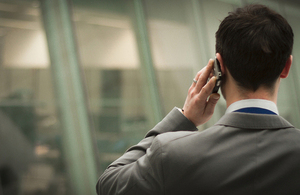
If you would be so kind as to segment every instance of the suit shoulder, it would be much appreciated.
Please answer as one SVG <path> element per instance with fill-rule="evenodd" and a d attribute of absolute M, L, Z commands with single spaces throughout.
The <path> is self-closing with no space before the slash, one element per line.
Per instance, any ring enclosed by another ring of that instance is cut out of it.
<path fill-rule="evenodd" d="M 198 135 L 200 133 L 197 131 L 178 131 L 174 132 L 169 132 L 161 134 L 160 134 L 155 138 L 160 142 L 161 142 L 162 145 L 173 141 L 183 139 L 187 137 Z"/>

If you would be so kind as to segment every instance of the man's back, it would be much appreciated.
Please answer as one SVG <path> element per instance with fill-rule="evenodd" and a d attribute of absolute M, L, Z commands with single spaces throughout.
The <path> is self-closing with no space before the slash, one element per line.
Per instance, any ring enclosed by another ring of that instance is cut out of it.
<path fill-rule="evenodd" d="M 300 190 L 300 171 L 299 167 L 300 161 L 300 131 L 295 129 L 288 123 L 278 116 L 267 116 L 252 114 L 231 113 L 226 115 L 214 126 L 200 133 L 196 132 L 191 133 L 183 132 L 162 134 L 157 137 L 160 141 L 162 157 L 161 161 L 165 188 L 165 194 L 244 194 L 299 194 Z"/>
<path fill-rule="evenodd" d="M 300 181 L 300 131 L 292 127 L 293 126 L 278 115 L 270 115 L 235 113 L 225 114 L 216 125 L 202 132 L 194 131 L 188 121 L 179 126 L 169 126 L 172 120 L 181 121 L 185 120 L 183 116 L 178 115 L 177 110 L 172 110 L 163 121 L 149 132 L 147 137 L 137 145 L 132 147 L 125 155 L 112 164 L 99 180 L 100 188 L 104 194 L 162 194 L 166 195 L 197 194 L 247 195 L 260 194 L 299 194 L 300 188 L 298 181 Z M 164 133 L 154 136 L 157 132 L 162 132 L 169 128 L 188 131 L 181 131 Z M 151 146 L 144 149 L 145 155 L 141 154 L 144 146 Z"/>

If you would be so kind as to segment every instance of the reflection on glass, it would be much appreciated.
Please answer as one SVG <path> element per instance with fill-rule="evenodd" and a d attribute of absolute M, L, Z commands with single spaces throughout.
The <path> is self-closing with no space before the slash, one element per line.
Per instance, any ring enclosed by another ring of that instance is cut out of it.
<path fill-rule="evenodd" d="M 119 1 L 116 3 L 113 1 L 98 2 L 92 1 L 85 1 L 85 7 L 78 1 L 73 1 L 74 5 L 74 19 L 78 41 L 79 54 L 82 61 L 89 103 L 89 109 L 95 131 L 96 136 L 99 166 L 100 171 L 98 175 L 114 160 L 118 158 L 128 147 L 138 142 L 153 125 L 150 118 L 152 113 L 145 108 L 150 99 L 145 95 L 144 82 L 139 62 L 139 53 L 137 47 L 134 29 L 132 24 L 133 16 L 130 10 L 132 9 L 132 2 Z"/>
<path fill-rule="evenodd" d="M 0 176 L 1 183 L 0 188 L 0 194 L 8 195 L 23 194 L 68 194 L 68 180 L 63 159 L 63 155 L 61 147 L 61 131 L 59 125 L 50 71 L 50 65 L 45 35 L 41 22 L 41 17 L 39 5 L 39 1 L 1 1 L 0 2 L 0 53 L 1 57 L 0 64 Z"/>

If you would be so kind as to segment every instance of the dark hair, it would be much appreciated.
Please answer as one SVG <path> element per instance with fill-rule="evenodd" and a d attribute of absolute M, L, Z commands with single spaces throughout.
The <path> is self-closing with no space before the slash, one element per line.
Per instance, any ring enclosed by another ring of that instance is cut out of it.
<path fill-rule="evenodd" d="M 216 34 L 216 52 L 221 54 L 224 64 L 239 86 L 247 90 L 255 91 L 261 86 L 272 88 L 276 80 L 280 75 L 288 59 L 292 52 L 294 35 L 292 29 L 286 20 L 279 14 L 265 6 L 255 4 L 239 8 L 232 12 L 222 21 Z"/>

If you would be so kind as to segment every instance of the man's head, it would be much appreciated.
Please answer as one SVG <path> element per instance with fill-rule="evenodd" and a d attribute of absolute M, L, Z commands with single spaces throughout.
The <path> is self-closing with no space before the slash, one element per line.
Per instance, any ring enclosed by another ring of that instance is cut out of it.
<path fill-rule="evenodd" d="M 222 56 L 223 64 L 228 70 L 238 86 L 245 90 L 254 92 L 261 86 L 271 89 L 273 88 L 274 84 L 279 77 L 284 67 L 292 52 L 294 35 L 292 29 L 286 20 L 281 15 L 270 9 L 262 5 L 249 5 L 243 8 L 239 8 L 232 12 L 222 21 L 216 34 L 216 52 Z"/>

